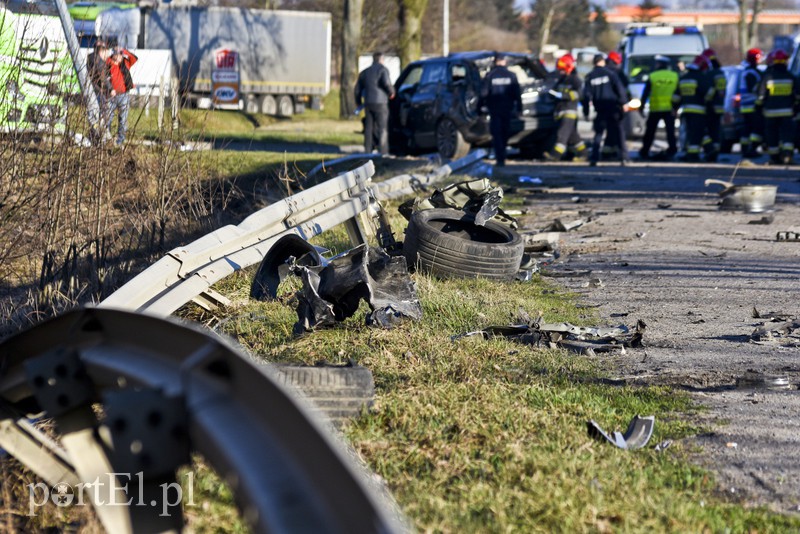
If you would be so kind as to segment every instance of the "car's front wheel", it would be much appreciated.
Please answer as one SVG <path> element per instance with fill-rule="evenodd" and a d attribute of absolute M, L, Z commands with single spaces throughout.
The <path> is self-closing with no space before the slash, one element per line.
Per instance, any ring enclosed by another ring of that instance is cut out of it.
<path fill-rule="evenodd" d="M 453 121 L 447 118 L 443 118 L 437 125 L 436 136 L 437 149 L 440 156 L 445 159 L 454 160 L 466 156 L 470 149 L 470 144 L 466 142 L 463 136 Z"/>

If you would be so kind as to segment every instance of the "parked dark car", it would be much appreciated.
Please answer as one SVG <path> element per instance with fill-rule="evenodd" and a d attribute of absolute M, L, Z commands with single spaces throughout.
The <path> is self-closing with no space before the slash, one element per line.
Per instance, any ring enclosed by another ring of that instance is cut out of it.
<path fill-rule="evenodd" d="M 482 79 L 493 65 L 493 51 L 453 53 L 447 57 L 432 58 L 413 62 L 405 68 L 395 83 L 396 97 L 390 101 L 389 134 L 390 152 L 398 155 L 431 151 L 437 151 L 443 158 L 454 159 L 464 156 L 472 146 L 486 146 L 491 144 L 487 113 L 481 110 L 480 95 Z M 519 147 L 524 154 L 534 155 L 544 150 L 554 130 L 555 123 L 553 115 L 555 100 L 547 93 L 546 80 L 548 72 L 534 56 L 507 52 L 508 68 L 516 74 L 521 86 L 523 110 L 520 115 L 512 120 L 510 145 Z"/>

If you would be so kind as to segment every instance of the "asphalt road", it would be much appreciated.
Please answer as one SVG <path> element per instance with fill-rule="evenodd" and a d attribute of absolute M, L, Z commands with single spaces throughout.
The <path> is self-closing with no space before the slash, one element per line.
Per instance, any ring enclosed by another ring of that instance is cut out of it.
<path fill-rule="evenodd" d="M 684 389 L 709 410 L 701 415 L 688 416 L 710 429 L 685 445 L 702 445 L 695 459 L 718 474 L 719 490 L 729 497 L 750 504 L 763 504 L 785 512 L 800 512 L 800 328 L 794 334 L 755 342 L 750 336 L 758 326 L 775 324 L 753 317 L 755 308 L 761 314 L 772 312 L 795 318 L 800 317 L 800 242 L 776 241 L 778 231 L 800 230 L 800 167 L 776 167 L 750 163 L 738 165 L 738 155 L 724 157 L 726 163 L 707 165 L 635 163 L 625 168 L 610 162 L 592 168 L 584 164 L 535 164 L 515 160 L 502 172 L 495 172 L 515 183 L 518 175 L 542 178 L 543 186 L 519 186 L 530 212 L 523 220 L 525 232 L 534 232 L 558 218 L 565 222 L 592 217 L 591 222 L 561 236 L 562 258 L 551 267 L 569 273 L 590 270 L 590 275 L 552 279 L 581 295 L 585 303 L 596 306 L 606 325 L 633 324 L 640 318 L 648 325 L 645 336 L 646 349 L 636 349 L 619 356 L 598 356 L 622 382 L 640 384 L 668 384 Z M 720 185 L 703 185 L 708 178 L 743 184 L 777 185 L 775 208 L 766 214 L 718 210 Z M 743 383 L 752 378 L 790 384 L 787 388 L 774 390 Z"/>

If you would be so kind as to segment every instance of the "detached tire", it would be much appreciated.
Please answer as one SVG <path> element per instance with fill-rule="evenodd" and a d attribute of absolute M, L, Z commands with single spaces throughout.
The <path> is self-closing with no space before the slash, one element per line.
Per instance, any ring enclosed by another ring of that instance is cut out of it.
<path fill-rule="evenodd" d="M 409 266 L 441 278 L 484 278 L 498 280 L 510 280 L 515 278 L 523 256 L 524 246 L 521 236 L 514 231 L 493 221 L 488 221 L 485 226 L 474 225 L 474 217 L 459 210 L 447 209 L 432 209 L 418 212 L 412 215 L 407 229 L 403 250 Z"/>

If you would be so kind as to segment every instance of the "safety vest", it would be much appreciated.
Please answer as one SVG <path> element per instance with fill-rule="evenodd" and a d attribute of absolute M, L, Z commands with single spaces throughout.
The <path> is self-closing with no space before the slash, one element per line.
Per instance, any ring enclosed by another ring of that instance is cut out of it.
<path fill-rule="evenodd" d="M 739 78 L 738 92 L 740 95 L 740 113 L 754 113 L 755 107 L 757 97 L 756 90 L 761 79 L 761 73 L 746 62 L 742 62 L 742 67 L 743 71 Z M 748 79 L 754 79 L 755 83 L 749 88 L 747 82 Z"/>
<path fill-rule="evenodd" d="M 672 98 L 678 85 L 679 76 L 675 71 L 667 69 L 661 69 L 651 73 L 649 77 L 649 81 L 651 88 L 649 99 L 651 112 L 663 112 L 672 110 Z"/>

